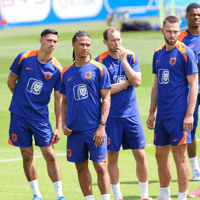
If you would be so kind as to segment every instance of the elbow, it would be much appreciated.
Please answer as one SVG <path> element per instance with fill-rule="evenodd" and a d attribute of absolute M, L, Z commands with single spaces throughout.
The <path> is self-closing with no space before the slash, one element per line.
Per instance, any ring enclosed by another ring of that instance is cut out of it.
<path fill-rule="evenodd" d="M 142 80 L 136 80 L 138 81 L 134 81 L 130 82 L 131 86 L 134 86 L 136 89 L 139 85 L 140 87 L 141 81 Z"/>

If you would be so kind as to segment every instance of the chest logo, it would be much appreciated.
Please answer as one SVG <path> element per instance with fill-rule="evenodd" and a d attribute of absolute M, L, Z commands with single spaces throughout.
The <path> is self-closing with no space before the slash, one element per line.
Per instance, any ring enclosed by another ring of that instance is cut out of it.
<path fill-rule="evenodd" d="M 158 72 L 158 80 L 160 84 L 168 84 L 169 82 L 169 70 L 167 69 L 160 69 Z"/>
<path fill-rule="evenodd" d="M 45 73 L 45 78 L 48 80 L 52 78 L 52 73 L 48 71 L 46 72 Z"/>
<path fill-rule="evenodd" d="M 80 84 L 73 87 L 75 88 L 73 88 L 74 94 L 74 98 L 76 101 L 81 100 L 88 98 L 88 90 L 86 85 L 84 84 Z"/>
<path fill-rule="evenodd" d="M 170 63 L 171 66 L 175 65 L 176 61 L 176 58 L 171 58 L 169 63 Z"/>
<path fill-rule="evenodd" d="M 36 94 L 34 95 L 39 95 L 42 89 L 43 83 L 42 81 L 31 78 L 30 78 L 28 82 L 26 90 L 31 93 Z"/>
<path fill-rule="evenodd" d="M 86 79 L 90 79 L 92 76 L 92 72 L 85 72 L 85 77 Z"/>

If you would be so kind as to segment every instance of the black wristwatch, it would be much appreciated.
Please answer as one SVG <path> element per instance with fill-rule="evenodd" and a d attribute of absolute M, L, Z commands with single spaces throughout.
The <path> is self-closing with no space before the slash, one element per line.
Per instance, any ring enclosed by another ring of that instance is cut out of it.
<path fill-rule="evenodd" d="M 105 125 L 106 125 L 106 122 L 102 121 L 100 121 L 100 124 Z"/>

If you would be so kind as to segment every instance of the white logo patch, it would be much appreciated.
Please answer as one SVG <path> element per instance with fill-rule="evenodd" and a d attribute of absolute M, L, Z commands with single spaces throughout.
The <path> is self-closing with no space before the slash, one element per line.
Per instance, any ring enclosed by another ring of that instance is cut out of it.
<path fill-rule="evenodd" d="M 116 76 L 115 75 L 114 80 L 116 83 L 120 83 L 123 82 L 127 80 L 125 75 L 119 75 L 121 76 Z"/>
<path fill-rule="evenodd" d="M 39 95 L 41 93 L 42 85 L 43 87 L 43 82 L 42 81 L 31 78 L 30 78 L 28 82 L 26 90 L 31 93 L 36 94 L 34 95 Z"/>
<path fill-rule="evenodd" d="M 158 82 L 161 84 L 168 84 L 169 82 L 169 70 L 167 69 L 160 69 L 158 72 Z"/>
<path fill-rule="evenodd" d="M 75 86 L 74 86 L 73 90 L 74 92 L 74 96 L 75 100 L 82 100 L 88 98 L 88 93 L 87 86 L 84 84 L 80 84 Z"/>

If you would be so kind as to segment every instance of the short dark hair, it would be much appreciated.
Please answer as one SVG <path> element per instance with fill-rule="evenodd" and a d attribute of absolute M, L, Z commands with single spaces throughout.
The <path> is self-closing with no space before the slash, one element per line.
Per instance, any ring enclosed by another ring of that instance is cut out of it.
<path fill-rule="evenodd" d="M 196 3 L 192 3 L 188 5 L 186 10 L 187 14 L 192 8 L 196 9 L 194 8 L 200 8 L 200 5 Z"/>
<path fill-rule="evenodd" d="M 41 36 L 42 37 L 47 35 L 48 34 L 53 34 L 58 35 L 58 32 L 56 30 L 52 29 L 44 29 L 46 30 L 42 31 Z"/>
<path fill-rule="evenodd" d="M 163 28 L 167 22 L 168 21 L 170 23 L 180 23 L 178 18 L 174 16 L 168 16 L 164 19 L 163 24 Z"/>
<path fill-rule="evenodd" d="M 106 41 L 108 40 L 108 33 L 111 32 L 112 33 L 116 31 L 120 32 L 120 30 L 114 27 L 108 27 L 108 29 L 107 27 L 103 33 L 103 36 Z"/>
<path fill-rule="evenodd" d="M 86 37 L 91 38 L 90 34 L 85 31 L 78 30 L 80 31 L 76 32 L 72 39 L 72 43 L 76 42 L 78 36 L 79 37 Z M 73 48 L 73 51 L 72 56 L 74 62 L 75 60 L 75 51 Z M 90 60 L 91 58 L 91 53 L 90 55 Z"/>

